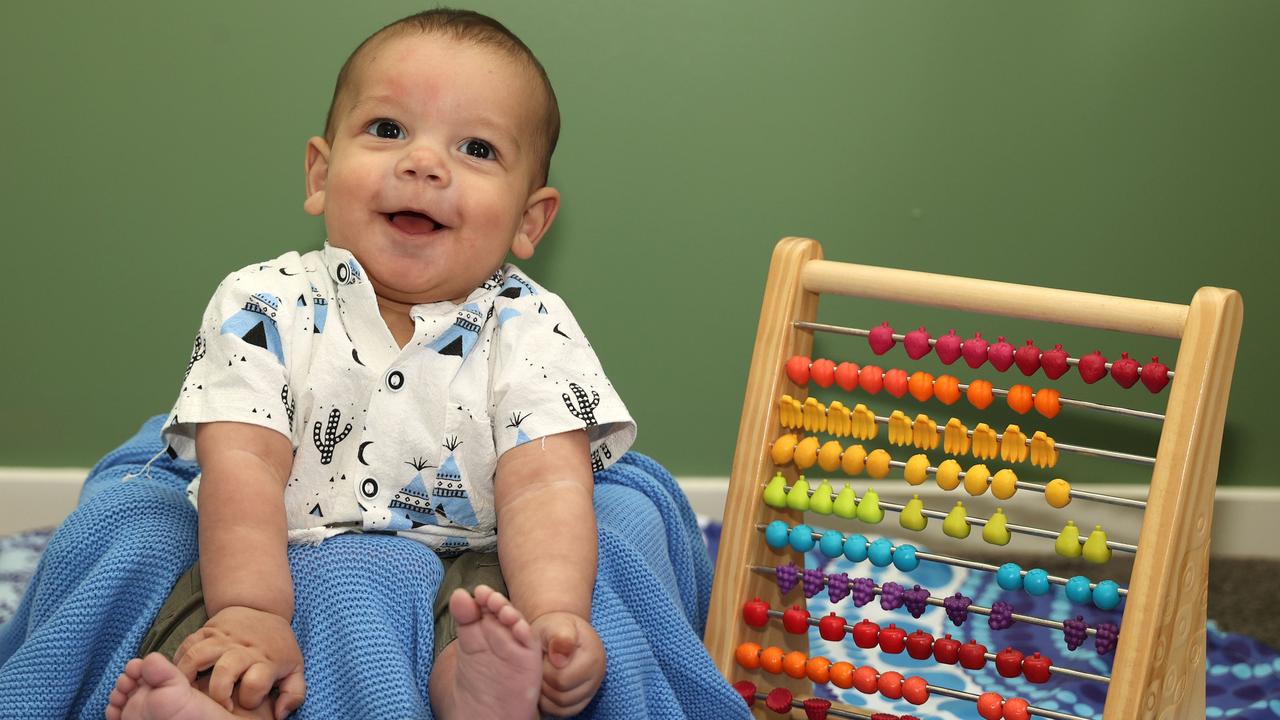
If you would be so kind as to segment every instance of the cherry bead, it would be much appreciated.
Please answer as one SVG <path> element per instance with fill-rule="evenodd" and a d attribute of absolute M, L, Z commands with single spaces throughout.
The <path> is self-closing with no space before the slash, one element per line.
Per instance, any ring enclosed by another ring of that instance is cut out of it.
<path fill-rule="evenodd" d="M 986 720 L 1001 720 L 1003 713 L 1003 698 L 999 694 L 992 692 L 984 692 L 979 697 L 977 701 L 977 709 L 980 716 Z"/>
<path fill-rule="evenodd" d="M 890 699 L 898 699 L 902 697 L 904 677 L 899 673 L 894 671 L 890 671 L 880 675 L 877 682 L 877 688 L 882 695 Z"/>
<path fill-rule="evenodd" d="M 875 669 L 870 666 L 861 666 L 856 669 L 853 674 L 853 687 L 865 694 L 875 694 L 878 689 L 878 675 Z"/>
<path fill-rule="evenodd" d="M 768 708 L 778 713 L 790 712 L 793 696 L 791 692 L 785 688 L 775 688 L 766 697 L 765 703 Z M 996 718 L 1000 717 L 997 714 Z"/>
<path fill-rule="evenodd" d="M 1012 698 L 1004 702 L 1003 715 L 1004 720 L 1029 720 L 1030 716 L 1028 709 L 1029 705 L 1028 701 L 1022 698 Z"/>
<path fill-rule="evenodd" d="M 744 680 L 738 682 L 733 685 L 734 688 L 741 696 L 749 709 L 754 706 L 756 690 L 756 685 L 749 681 Z"/>
<path fill-rule="evenodd" d="M 903 697 L 910 703 L 914 705 L 920 705 L 927 701 L 929 697 L 929 692 L 927 688 L 928 683 L 925 678 L 918 676 L 913 676 L 904 680 L 902 691 Z"/>

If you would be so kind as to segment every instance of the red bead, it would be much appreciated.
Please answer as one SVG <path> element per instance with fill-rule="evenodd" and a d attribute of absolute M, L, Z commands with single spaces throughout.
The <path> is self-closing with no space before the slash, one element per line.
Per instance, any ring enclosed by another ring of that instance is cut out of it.
<path fill-rule="evenodd" d="M 820 619 L 818 624 L 820 635 L 824 640 L 835 642 L 843 640 L 845 634 L 846 620 L 832 611 L 829 615 Z"/>
<path fill-rule="evenodd" d="M 802 606 L 796 605 L 783 612 L 783 625 L 785 630 L 790 633 L 797 634 L 808 632 L 808 624 L 809 614 L 806 608 Z"/>
<path fill-rule="evenodd" d="M 861 666 L 854 671 L 853 682 L 854 688 L 865 694 L 875 694 L 878 690 L 878 675 L 875 669 L 870 666 Z"/>
<path fill-rule="evenodd" d="M 921 630 L 916 630 L 906 637 L 906 648 L 908 655 L 914 659 L 920 660 L 929 658 L 932 653 L 934 640 L 932 635 Z"/>
<path fill-rule="evenodd" d="M 894 671 L 890 671 L 880 674 L 877 683 L 877 688 L 882 695 L 890 699 L 898 699 L 902 697 L 904 677 L 899 673 Z"/>
<path fill-rule="evenodd" d="M 830 701 L 820 698 L 809 698 L 803 701 L 803 705 L 807 720 L 826 720 L 831 703 Z"/>
<path fill-rule="evenodd" d="M 810 361 L 808 357 L 800 356 L 797 355 L 790 358 L 785 365 L 786 373 L 791 381 L 795 384 L 802 387 L 808 384 L 810 376 Z"/>
<path fill-rule="evenodd" d="M 745 680 L 735 683 L 733 687 L 742 697 L 748 708 L 753 707 L 755 700 L 756 687 L 754 683 Z"/>
<path fill-rule="evenodd" d="M 813 361 L 810 367 L 810 376 L 813 382 L 823 388 L 830 387 L 834 381 L 834 376 L 835 364 L 830 359 L 818 359 Z"/>
<path fill-rule="evenodd" d="M 984 667 L 986 662 L 985 654 L 987 649 L 984 645 L 980 644 L 972 639 L 958 650 L 960 666 L 970 669 L 980 669 Z"/>
<path fill-rule="evenodd" d="M 887 628 L 880 631 L 878 640 L 881 650 L 887 653 L 894 654 L 902 653 L 905 648 L 906 631 L 892 624 Z"/>
<path fill-rule="evenodd" d="M 750 626 L 755 627 L 763 627 L 768 621 L 769 604 L 759 598 L 754 598 L 743 605 L 743 616 L 744 622 Z"/>
<path fill-rule="evenodd" d="M 851 362 L 842 362 L 836 367 L 834 375 L 835 382 L 839 387 L 847 392 L 851 392 L 858 386 L 859 378 L 859 365 Z"/>
<path fill-rule="evenodd" d="M 928 684 L 927 680 L 919 676 L 913 676 L 904 680 L 903 687 L 903 697 L 909 702 L 914 705 L 920 705 L 927 701 L 929 697 Z"/>
<path fill-rule="evenodd" d="M 935 659 L 940 663 L 953 665 L 957 663 L 959 656 L 959 650 L 961 643 L 947 634 L 943 638 L 936 640 L 933 644 L 933 654 Z"/>
<path fill-rule="evenodd" d="M 999 694 L 992 692 L 984 692 L 979 697 L 977 701 L 977 709 L 980 716 L 986 720 L 1001 720 L 1003 713 L 1003 698 Z"/>
<path fill-rule="evenodd" d="M 880 628 L 876 623 L 864 619 L 855 625 L 852 632 L 855 644 L 859 647 L 865 649 L 877 647 Z"/>
<path fill-rule="evenodd" d="M 1022 663 L 1022 668 L 1024 676 L 1029 682 L 1038 684 L 1047 682 L 1051 672 L 1051 660 L 1047 657 L 1042 656 L 1038 651 L 1031 656 L 1024 659 Z"/>
<path fill-rule="evenodd" d="M 778 713 L 789 713 L 792 707 L 791 704 L 793 696 L 791 692 L 784 688 L 775 688 L 766 697 L 765 703 L 768 708 Z"/>
<path fill-rule="evenodd" d="M 1008 678 L 1016 677 L 1021 674 L 1022 664 L 1024 657 L 1022 653 L 1015 649 L 1009 647 L 997 653 L 995 661 L 997 672 L 1002 676 Z"/>
<path fill-rule="evenodd" d="M 1022 698 L 1013 698 L 1005 701 L 1003 709 L 1003 716 L 1004 720 L 1029 720 L 1030 716 L 1028 709 L 1029 705 L 1028 701 Z"/>
<path fill-rule="evenodd" d="M 878 393 L 882 389 L 884 372 L 880 367 L 871 365 L 861 367 L 859 374 L 859 386 L 866 392 L 872 394 Z"/>

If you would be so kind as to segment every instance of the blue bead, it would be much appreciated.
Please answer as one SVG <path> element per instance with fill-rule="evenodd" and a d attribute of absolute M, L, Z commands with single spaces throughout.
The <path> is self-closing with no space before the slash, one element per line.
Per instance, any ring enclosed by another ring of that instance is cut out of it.
<path fill-rule="evenodd" d="M 1090 581 L 1087 577 L 1081 576 L 1074 576 L 1068 580 L 1065 590 L 1068 599 L 1077 604 L 1087 604 L 1091 602 L 1092 598 L 1092 590 L 1090 586 Z"/>
<path fill-rule="evenodd" d="M 1110 580 L 1104 580 L 1099 582 L 1093 592 L 1092 597 L 1094 605 L 1100 609 L 1105 610 L 1111 610 L 1118 606 L 1120 602 L 1119 588 L 1118 584 Z"/>
<path fill-rule="evenodd" d="M 1047 571 L 1038 568 L 1028 571 L 1024 577 L 1023 583 L 1024 589 L 1028 594 L 1035 596 L 1045 595 L 1050 589 Z"/>
<path fill-rule="evenodd" d="M 780 549 L 787 546 L 790 529 L 786 522 L 781 520 L 775 520 L 766 527 L 765 534 L 766 543 L 773 549 Z"/>
<path fill-rule="evenodd" d="M 878 567 L 886 567 L 892 563 L 892 544 L 887 538 L 880 538 L 872 542 L 868 550 L 868 555 L 872 564 Z"/>
<path fill-rule="evenodd" d="M 835 558 L 840 556 L 843 551 L 844 540 L 843 536 L 839 531 L 829 530 L 822 535 L 819 544 L 819 549 L 822 554 L 829 558 Z"/>
<path fill-rule="evenodd" d="M 868 555 L 867 544 L 867 540 L 862 534 L 855 534 L 850 536 L 845 540 L 844 547 L 844 554 L 847 559 L 854 562 L 860 562 L 866 559 Z"/>
<path fill-rule="evenodd" d="M 801 552 L 806 552 L 813 548 L 815 542 L 812 537 L 812 529 L 808 526 L 804 524 L 799 524 L 791 529 L 789 538 L 791 547 L 795 550 Z"/>
<path fill-rule="evenodd" d="M 1022 571 L 1018 564 L 1010 562 L 1003 565 L 997 571 L 996 578 L 998 585 L 1005 590 L 1017 590 L 1021 588 L 1023 584 Z"/>
<path fill-rule="evenodd" d="M 893 553 L 893 564 L 899 571 L 908 572 L 915 570 L 919 564 L 919 560 L 916 555 L 916 548 L 912 545 L 904 544 L 898 546 Z"/>

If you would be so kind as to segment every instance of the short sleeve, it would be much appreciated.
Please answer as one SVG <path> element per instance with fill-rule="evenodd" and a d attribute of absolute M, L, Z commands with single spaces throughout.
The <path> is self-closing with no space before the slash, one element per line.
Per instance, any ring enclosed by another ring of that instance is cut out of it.
<path fill-rule="evenodd" d="M 497 456 L 514 447 L 537 438 L 578 429 L 586 429 L 590 442 L 593 471 L 600 471 L 618 459 L 635 441 L 636 425 L 605 374 L 597 356 L 565 303 L 553 293 L 525 291 L 515 298 L 499 296 L 495 303 L 497 349 L 492 357 L 491 412 Z"/>
<path fill-rule="evenodd" d="M 202 423 L 226 421 L 249 423 L 275 430 L 292 439 L 293 399 L 289 381 L 289 359 L 291 330 L 299 310 L 290 300 L 297 293 L 273 266 L 253 266 L 229 275 L 217 288 L 201 320 L 179 396 L 161 432 L 173 455 L 194 460 L 196 426 Z"/>

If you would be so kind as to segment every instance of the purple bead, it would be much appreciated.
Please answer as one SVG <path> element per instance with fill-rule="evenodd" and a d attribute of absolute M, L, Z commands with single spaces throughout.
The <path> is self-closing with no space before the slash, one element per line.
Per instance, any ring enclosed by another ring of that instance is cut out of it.
<path fill-rule="evenodd" d="M 989 627 L 994 630 L 1002 630 L 1010 627 L 1013 623 L 1012 615 L 1014 610 L 1010 603 L 1003 601 L 997 601 L 992 604 L 991 611 L 988 620 Z"/>
<path fill-rule="evenodd" d="M 927 605 L 927 601 L 930 595 L 929 590 L 923 588 L 919 585 L 915 585 L 912 590 L 908 590 L 903 593 L 904 603 L 905 606 L 914 618 L 919 618 L 923 613 Z"/>
<path fill-rule="evenodd" d="M 1064 621 L 1063 626 L 1064 638 L 1069 650 L 1073 651 L 1082 645 L 1087 636 L 1087 625 L 1081 615 L 1075 618 Z"/>
<path fill-rule="evenodd" d="M 957 592 L 956 594 L 943 600 L 944 607 L 950 620 L 957 626 L 961 625 L 966 621 L 968 613 L 968 608 L 972 603 L 971 599 Z"/>
<path fill-rule="evenodd" d="M 880 605 L 885 610 L 894 610 L 903 605 L 903 590 L 902 586 L 895 582 L 887 582 L 882 585 Z"/>
<path fill-rule="evenodd" d="M 855 606 L 861 607 L 869 603 L 875 597 L 874 586 L 874 581 L 869 578 L 857 578 L 852 581 L 852 598 Z"/>
<path fill-rule="evenodd" d="M 798 581 L 799 572 L 796 566 L 792 561 L 784 565 L 780 565 L 776 567 L 776 580 L 781 594 L 785 595 L 791 591 L 796 585 Z"/>
<path fill-rule="evenodd" d="M 1096 627 L 1095 642 L 1095 646 L 1099 655 L 1104 655 L 1110 653 L 1115 647 L 1118 637 L 1119 627 L 1117 624 L 1109 622 L 1103 622 Z"/>
<path fill-rule="evenodd" d="M 837 603 L 849 595 L 850 582 L 847 573 L 838 573 L 827 576 L 827 586 L 830 602 Z"/>
<path fill-rule="evenodd" d="M 825 582 L 825 576 L 820 570 L 812 569 L 804 569 L 802 576 L 802 585 L 805 598 L 811 598 L 823 589 Z"/>

